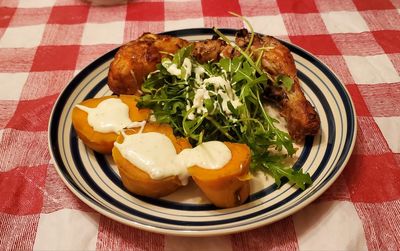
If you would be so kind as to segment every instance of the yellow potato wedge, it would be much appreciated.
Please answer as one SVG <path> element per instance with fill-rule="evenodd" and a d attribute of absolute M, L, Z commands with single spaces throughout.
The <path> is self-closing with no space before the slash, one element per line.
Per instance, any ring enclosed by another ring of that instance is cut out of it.
<path fill-rule="evenodd" d="M 223 167 L 219 169 L 207 169 L 197 166 L 190 167 L 189 172 L 195 182 L 209 200 L 216 206 L 222 208 L 228 208 L 237 206 L 245 202 L 250 194 L 249 179 L 243 178 L 248 176 L 251 159 L 251 155 L 249 147 L 244 144 L 225 142 L 223 143 L 231 150 L 232 156 L 231 160 Z"/>
<path fill-rule="evenodd" d="M 73 108 L 72 115 L 72 123 L 77 134 L 84 144 L 93 150 L 100 153 L 106 154 L 110 154 L 112 150 L 114 142 L 116 141 L 118 135 L 114 132 L 106 133 L 98 132 L 94 130 L 92 126 L 89 125 L 88 120 L 88 113 L 76 107 Z M 132 121 L 138 121 L 147 120 L 150 113 L 150 109 L 138 109 L 136 106 L 138 98 L 137 96 L 129 95 L 123 95 L 119 96 L 105 96 L 105 97 L 89 99 L 82 102 L 80 105 L 86 106 L 91 108 L 95 108 L 103 101 L 110 98 L 119 98 L 124 103 L 128 105 L 129 109 L 129 116 Z"/>
<path fill-rule="evenodd" d="M 123 157 L 116 146 L 112 151 L 112 155 L 120 173 L 123 185 L 131 192 L 140 195 L 156 198 L 165 196 L 175 191 L 182 186 L 180 179 L 176 176 L 167 177 L 163 179 L 152 179 L 148 173 L 142 170 Z M 188 140 L 184 138 L 176 138 L 171 127 L 167 124 L 162 124 L 150 123 L 145 125 L 143 132 L 157 132 L 165 135 L 170 139 L 174 146 L 177 153 L 181 152 L 184 148 L 192 148 Z M 134 129 L 124 130 L 127 135 L 138 133 L 140 129 L 135 127 Z M 124 138 L 121 134 L 117 139 L 117 143 L 122 143 Z"/>

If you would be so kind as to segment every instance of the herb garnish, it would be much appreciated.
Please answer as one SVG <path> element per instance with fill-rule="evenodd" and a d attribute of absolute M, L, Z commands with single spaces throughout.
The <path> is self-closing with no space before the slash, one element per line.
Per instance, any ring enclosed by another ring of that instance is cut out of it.
<path fill-rule="evenodd" d="M 188 137 L 192 144 L 197 145 L 204 141 L 217 140 L 244 143 L 250 147 L 252 154 L 251 170 L 270 174 L 275 180 L 276 185 L 280 187 L 283 177 L 301 189 L 305 189 L 312 181 L 309 174 L 289 167 L 285 160 L 296 152 L 289 134 L 279 129 L 274 124 L 279 122 L 268 114 L 260 97 L 268 84 L 282 84 L 284 88 L 290 89 L 293 81 L 289 76 L 282 75 L 275 79 L 261 69 L 259 60 L 253 61 L 252 56 L 248 50 L 239 50 L 242 55 L 232 58 L 223 58 L 218 61 L 201 64 L 191 57 L 192 45 L 178 51 L 171 59 L 165 58 L 157 66 L 157 71 L 150 74 L 142 86 L 142 96 L 138 106 L 152 109 L 157 122 L 171 124 L 176 134 Z M 223 34 L 215 30 L 223 40 L 227 39 Z"/>

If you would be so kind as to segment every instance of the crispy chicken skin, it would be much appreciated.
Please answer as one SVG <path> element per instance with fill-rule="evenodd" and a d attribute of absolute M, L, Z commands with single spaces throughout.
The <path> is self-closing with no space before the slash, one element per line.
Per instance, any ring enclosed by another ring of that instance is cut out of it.
<path fill-rule="evenodd" d="M 265 36 L 255 35 L 251 48 L 255 59 L 256 59 L 261 51 L 256 49 L 265 48 L 262 57 L 261 65 L 263 70 L 275 77 L 283 74 L 291 77 L 294 81 L 291 90 L 287 90 L 281 86 L 273 85 L 269 85 L 266 89 L 264 93 L 267 100 L 272 101 L 279 109 L 282 115 L 286 120 L 289 133 L 295 141 L 299 142 L 303 141 L 305 136 L 310 135 L 314 135 L 318 133 L 320 126 L 320 120 L 318 115 L 312 105 L 306 99 L 300 85 L 294 60 L 290 50 L 276 39 L 270 36 Z M 242 48 L 246 48 L 250 39 L 250 34 L 244 29 L 236 33 L 236 44 Z"/>
<path fill-rule="evenodd" d="M 220 56 L 227 57 L 232 57 L 234 51 L 232 47 L 227 45 L 225 41 L 215 38 L 213 39 L 208 39 L 206 40 L 193 42 L 194 46 L 193 48 L 192 55 L 197 61 L 201 63 L 205 63 L 211 61 L 217 61 L 222 57 Z"/>
<path fill-rule="evenodd" d="M 312 106 L 306 99 L 300 85 L 293 57 L 288 48 L 271 36 L 265 36 L 255 35 L 251 48 L 255 60 L 263 50 L 261 63 L 262 69 L 270 74 L 274 77 L 284 74 L 290 76 L 294 81 L 291 90 L 287 90 L 281 86 L 271 84 L 265 89 L 264 94 L 266 99 L 276 105 L 287 122 L 287 126 L 289 133 L 296 142 L 300 142 L 304 140 L 305 136 L 318 134 L 320 124 L 320 120 L 318 115 Z M 188 41 L 175 37 L 145 33 L 139 38 L 124 45 L 120 48 L 111 64 L 108 76 L 108 83 L 110 88 L 114 93 L 121 94 L 136 94 L 140 89 L 141 85 L 148 74 L 156 69 L 156 65 L 161 62 L 161 58 L 169 55 L 159 53 L 162 51 L 170 53 L 174 53 L 181 48 L 190 45 Z M 220 57 L 233 57 L 240 54 L 230 45 L 228 45 L 222 40 L 215 37 L 208 40 L 193 42 L 193 46 L 192 56 L 202 63 L 210 61 L 215 61 L 220 59 Z M 250 39 L 250 35 L 246 29 L 241 29 L 236 35 L 235 43 L 244 50 L 247 46 Z M 260 48 L 265 48 L 262 50 L 257 50 Z"/>
<path fill-rule="evenodd" d="M 186 46 L 190 43 L 186 40 L 175 37 L 145 33 L 136 40 L 129 42 L 121 47 L 116 54 L 110 66 L 108 76 L 108 83 L 110 90 L 117 94 L 137 94 L 145 78 L 148 74 L 156 69 L 156 65 L 161 62 L 161 58 L 168 55 L 159 52 L 175 53 L 181 48 Z"/>
<path fill-rule="evenodd" d="M 110 89 L 116 94 L 137 94 L 145 78 L 148 74 L 156 69 L 156 65 L 161 62 L 161 58 L 169 55 L 160 52 L 176 53 L 181 48 L 189 45 L 189 41 L 175 37 L 164 35 L 158 35 L 149 33 L 145 33 L 136 40 L 131 41 L 121 47 L 116 54 L 110 66 L 108 77 L 108 84 Z M 202 41 L 194 42 L 194 46 L 192 54 L 197 60 L 202 63 L 214 60 L 218 60 L 222 51 L 227 48 L 225 54 L 231 53 L 232 47 L 227 47 L 225 42 L 218 39 L 209 39 Z"/>

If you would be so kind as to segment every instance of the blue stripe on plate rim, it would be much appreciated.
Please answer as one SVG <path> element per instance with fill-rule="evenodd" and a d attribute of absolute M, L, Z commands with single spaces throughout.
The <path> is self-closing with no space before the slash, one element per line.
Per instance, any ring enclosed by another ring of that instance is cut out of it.
<path fill-rule="evenodd" d="M 138 197 L 143 201 L 148 202 L 146 203 L 156 204 L 166 208 L 169 208 L 185 210 L 191 209 L 192 210 L 210 210 L 216 208 L 209 205 L 200 206 L 196 205 L 191 205 L 180 203 L 168 202 L 161 200 Z M 96 158 L 104 172 L 108 174 L 108 178 L 114 182 L 118 186 L 123 189 L 124 189 L 119 179 L 118 179 L 105 160 L 103 155 L 99 154 L 95 154 Z M 104 80 L 90 91 L 84 99 L 91 98 L 106 84 L 106 80 Z M 271 186 L 253 195 L 257 198 L 263 197 L 268 194 L 272 191 L 276 190 L 276 186 Z M 75 156 L 79 158 L 79 154 L 76 138 L 74 134 L 72 134 L 71 139 L 72 150 Z M 312 88 L 316 94 L 319 90 L 305 74 L 299 72 L 300 78 L 309 85 L 315 86 Z M 90 179 L 90 175 L 86 172 L 81 160 L 79 160 L 79 163 L 75 163 L 75 165 L 79 166 L 79 170 L 83 172 L 80 174 L 86 178 L 84 179 Z M 309 151 L 311 146 L 307 143 L 305 149 L 300 157 L 298 162 L 296 162 L 297 166 L 305 157 Z M 327 121 L 330 126 L 330 136 L 334 135 L 334 121 Z M 329 109 L 327 102 L 324 97 L 321 93 L 319 93 L 320 99 L 324 101 L 323 107 Z M 316 173 L 314 173 L 313 179 L 315 180 L 318 176 L 322 169 L 318 169 Z M 327 114 L 331 114 L 326 117 L 331 118 L 333 113 L 329 110 L 324 112 Z M 97 187 L 94 189 L 97 190 L 101 188 Z M 107 187 L 107 182 L 103 182 Z M 326 160 L 329 156 L 325 157 Z M 90 182 L 94 184 L 94 181 Z M 312 139 L 311 137 L 308 139 Z"/>
<path fill-rule="evenodd" d="M 131 194 L 134 196 L 145 202 L 165 208 L 180 210 L 215 210 L 217 208 L 210 204 L 202 205 L 183 203 L 178 203 L 161 199 L 155 199 L 138 196 Z M 96 159 L 100 167 L 110 180 L 121 189 L 129 193 L 123 186 L 121 181 L 117 175 L 106 160 L 105 155 L 94 153 Z M 332 112 L 325 98 L 315 85 L 307 76 L 300 72 L 300 79 L 308 85 L 313 87 L 311 88 L 323 102 L 323 106 L 326 110 L 326 112 L 328 119 L 333 117 Z M 313 137 L 307 137 L 304 148 L 295 164 L 294 168 L 297 170 L 302 167 L 302 164 L 310 152 L 313 141 Z M 277 185 L 272 185 L 251 195 L 249 201 L 253 201 L 269 194 L 277 189 Z M 71 142 L 71 149 L 74 153 L 73 155 L 79 158 L 78 141 L 75 134 L 71 134 L 70 140 Z M 79 163 L 75 163 L 83 176 L 87 179 L 91 179 L 89 175 L 83 166 L 83 161 L 79 159 Z M 328 120 L 330 138 L 333 138 L 335 134 L 334 128 L 335 124 L 333 120 Z M 85 99 L 93 98 L 100 88 L 96 88 L 96 92 L 89 92 Z M 321 166 L 314 174 L 313 179 L 314 181 L 318 177 L 322 170 L 323 166 Z M 329 158 L 332 149 L 331 145 L 325 154 L 326 155 L 325 159 Z M 95 190 L 101 189 L 98 186 Z M 103 184 L 108 184 L 104 180 Z M 92 179 L 91 183 L 95 183 Z M 113 188 L 107 187 L 111 190 Z M 324 163 L 325 166 L 326 161 Z"/>
<path fill-rule="evenodd" d="M 79 154 L 78 145 L 78 141 L 75 135 L 71 134 L 70 140 L 71 144 L 71 150 L 76 158 L 74 158 L 75 164 L 81 176 L 88 182 L 90 187 L 104 198 L 111 204 L 119 208 L 126 208 L 127 212 L 131 214 L 137 213 L 137 210 L 125 206 L 116 199 L 111 197 L 99 186 L 95 183 L 86 170 Z M 209 205 L 205 206 L 191 205 L 160 200 L 152 199 L 154 200 L 143 200 L 143 197 L 135 196 L 143 201 L 158 205 L 163 207 L 184 210 L 210 210 L 217 209 Z M 308 85 L 314 86 L 311 89 L 316 93 L 318 93 L 319 100 L 321 101 L 328 119 L 333 117 L 332 112 L 325 98 L 319 90 L 309 78 L 300 72 L 300 78 Z M 331 143 L 324 155 L 325 155 L 319 167 L 312 177 L 314 181 L 320 174 L 331 154 L 333 142 Z M 329 130 L 328 128 L 329 134 L 328 142 L 332 142 L 335 134 L 334 127 L 335 124 L 333 120 L 328 120 Z M 158 217 L 157 221 L 171 224 L 188 225 L 192 222 L 186 221 L 172 221 L 169 219 L 163 220 Z M 257 194 L 267 195 L 276 190 L 276 186 L 273 185 L 255 194 L 256 197 L 262 197 Z M 102 164 L 99 165 L 107 175 L 112 180 L 112 172 L 109 171 L 111 167 L 105 168 L 109 165 L 103 160 L 101 160 Z M 91 92 L 84 98 L 92 98 L 101 88 L 96 87 L 96 92 Z M 225 221 L 221 221 L 221 224 L 225 224 L 231 222 L 235 222 L 237 218 L 232 218 Z M 311 146 L 307 145 L 304 152 L 309 152 Z M 271 210 L 277 207 L 275 204 L 274 207 L 269 207 L 266 209 Z M 108 186 L 106 181 L 102 182 L 111 190 L 113 189 Z M 289 203 L 289 200 L 283 200 L 283 204 Z M 152 214 L 146 219 L 153 219 Z M 116 184 L 123 189 L 123 185 Z M 100 158 L 101 154 L 95 157 Z M 204 220 L 201 224 L 206 224 Z M 211 221 L 206 223 L 211 225 Z M 197 221 L 195 224 L 200 225 Z M 300 157 L 301 160 L 303 153 Z M 95 168 L 93 169 L 96 173 Z M 104 81 L 102 81 L 104 86 Z M 247 210 L 251 208 L 246 208 Z M 294 199 L 295 197 L 290 198 Z"/>
<path fill-rule="evenodd" d="M 79 156 L 78 143 L 76 136 L 72 134 L 70 138 L 71 144 L 71 150 L 74 156 L 78 156 L 74 160 L 80 175 L 88 182 L 90 187 L 104 198 L 111 204 L 126 211 L 131 214 L 137 214 L 137 210 L 130 208 L 123 204 L 118 200 L 110 196 L 99 186 L 95 183 L 86 170 L 82 161 Z M 182 225 L 187 226 L 193 224 L 196 226 L 201 225 L 205 225 L 224 224 L 237 221 L 243 218 L 249 219 L 248 215 L 243 215 L 243 216 L 222 221 L 204 221 L 200 222 L 182 221 L 173 221 L 169 219 L 161 218 L 156 218 L 152 215 L 147 215 L 147 218 L 140 212 L 141 217 L 152 220 L 169 224 Z M 143 197 L 134 196 L 148 203 L 157 205 L 162 207 L 183 210 L 215 210 L 216 208 L 210 205 L 200 206 L 153 199 L 154 200 L 143 199 Z M 332 143 L 325 153 L 323 160 L 317 170 L 312 177 L 314 181 L 322 171 L 332 151 Z M 263 197 L 276 190 L 276 186 L 272 185 L 252 195 L 256 197 Z M 110 168 L 104 159 L 99 162 L 103 162 L 100 166 L 110 179 L 114 178 L 109 176 L 115 176 L 110 170 Z M 329 137 L 328 141 L 332 141 L 335 134 L 334 129 L 334 121 L 329 121 Z M 296 197 L 290 197 L 290 200 L 286 199 L 281 202 L 265 209 L 268 211 L 287 203 Z M 326 114 L 331 114 L 330 108 L 323 96 L 321 96 L 321 100 L 324 100 L 323 105 L 327 111 Z M 114 177 L 118 181 L 112 180 L 122 189 L 124 189 L 118 178 Z M 303 152 L 309 152 L 311 146 L 307 146 Z M 93 92 L 84 98 L 84 99 L 93 97 Z M 104 158 L 102 154 L 95 157 L 98 158 Z M 308 84 L 315 85 L 308 79 Z M 316 89 L 315 92 L 319 91 L 316 86 L 311 89 Z M 252 217 L 260 215 L 258 214 L 253 214 Z M 106 180 L 102 183 L 107 185 Z M 113 188 L 107 187 L 111 190 Z M 328 116 L 329 119 L 332 115 Z M 300 157 L 301 160 L 303 154 Z M 246 208 L 247 210 L 252 208 Z"/>
<path fill-rule="evenodd" d="M 335 180 L 347 161 L 354 145 L 356 128 L 356 123 L 353 104 L 346 90 L 335 75 L 322 63 L 311 54 L 296 46 L 282 41 L 293 53 L 300 55 L 322 71 L 334 86 L 339 94 L 344 106 L 348 129 L 346 132 L 346 141 L 336 164 L 317 185 L 315 189 L 309 193 L 303 193 L 299 190 L 290 196 L 294 198 L 286 198 L 282 203 L 284 204 L 300 195 L 300 199 L 295 201 L 287 210 L 294 212 L 293 208 L 299 205 L 304 206 L 316 198 L 315 194 L 320 194 L 328 188 L 327 184 L 331 184 Z M 106 211 L 102 212 L 110 217 L 121 221 L 120 217 L 130 220 L 122 215 L 117 215 L 105 205 L 103 205 L 89 196 L 87 191 L 83 191 L 74 181 L 70 176 L 62 160 L 58 140 L 59 122 L 64 103 L 68 100 L 70 95 L 74 90 L 87 75 L 106 61 L 113 57 L 118 49 L 118 47 L 102 56 L 80 72 L 62 92 L 55 105 L 49 123 L 49 145 L 52 156 L 55 161 L 57 171 L 69 188 L 79 197 L 95 209 L 101 209 Z M 146 200 L 147 203 L 154 204 L 164 207 L 170 207 L 174 209 L 187 210 L 207 210 L 214 209 L 207 205 L 205 207 L 193 205 L 183 205 L 182 209 L 179 205 L 166 201 L 150 200 Z M 203 28 L 201 29 L 191 29 L 174 31 L 164 33 L 176 36 L 199 35 L 213 35 L 212 29 Z M 299 78 L 309 86 L 314 92 L 319 90 L 306 75 L 299 72 Z M 225 224 L 226 220 L 221 221 L 193 222 L 193 226 L 199 225 L 204 226 L 211 225 Z M 262 197 L 270 193 L 275 187 L 271 186 L 263 190 L 256 195 L 252 195 L 254 200 L 258 197 Z M 148 217 L 153 220 L 157 221 L 164 218 L 144 214 L 135 210 L 134 215 L 141 217 Z M 247 219 L 266 212 L 272 208 L 264 208 L 264 209 L 243 217 Z M 133 223 L 129 225 L 135 225 L 146 229 L 164 233 L 165 231 L 150 228 Z M 220 30 L 227 35 L 234 35 L 235 30 L 225 29 Z M 109 172 L 110 179 L 120 187 L 122 187 Z M 186 225 L 190 222 L 173 221 L 172 224 L 179 224 Z M 317 177 L 324 167 L 322 164 L 318 169 Z M 190 233 L 187 235 L 193 235 L 192 231 L 184 231 L 180 234 Z M 288 216 L 284 214 L 276 218 L 276 220 Z M 253 222 L 249 222 L 255 227 L 261 225 Z M 240 221 L 242 217 L 236 217 L 234 221 Z M 199 229 L 195 231 L 209 231 L 209 229 Z M 81 175 L 84 168 L 78 168 Z M 90 183 L 91 178 L 88 176 L 86 181 Z M 111 198 L 110 202 L 120 203 Z M 171 233 L 179 234 L 179 227 L 177 231 Z M 331 131 L 332 127 L 331 125 L 328 130 Z M 99 193 L 101 189 L 95 189 Z M 215 230 L 209 233 L 217 233 Z M 317 97 L 324 97 L 321 94 Z M 307 143 L 305 149 L 308 150 Z M 127 212 L 131 212 L 129 207 Z M 123 221 L 125 224 L 130 222 Z M 332 148 L 330 144 L 330 153 Z M 199 232 L 198 235 L 204 235 Z M 301 208 L 297 207 L 296 211 Z"/>

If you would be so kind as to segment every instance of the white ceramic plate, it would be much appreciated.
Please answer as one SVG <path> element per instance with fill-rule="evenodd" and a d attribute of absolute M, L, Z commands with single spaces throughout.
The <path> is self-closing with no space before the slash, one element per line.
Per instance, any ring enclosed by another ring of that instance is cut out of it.
<path fill-rule="evenodd" d="M 308 99 L 315 107 L 321 118 L 321 132 L 316 136 L 307 138 L 304 145 L 298 152 L 298 159 L 294 168 L 302 168 L 312 176 L 313 183 L 305 192 L 287 184 L 277 189 L 272 180 L 261 175 L 251 181 L 251 194 L 249 200 L 241 206 L 229 209 L 217 209 L 205 199 L 199 190 L 192 184 L 166 197 L 159 199 L 151 199 L 133 195 L 124 189 L 111 157 L 95 153 L 84 146 L 77 137 L 71 122 L 71 112 L 74 105 L 86 99 L 112 94 L 107 85 L 108 67 L 117 49 L 110 52 L 97 59 L 76 76 L 60 95 L 53 109 L 49 125 L 49 143 L 51 152 L 57 171 L 70 190 L 83 201 L 98 212 L 115 220 L 134 227 L 158 233 L 191 236 L 201 236 L 232 233 L 247 230 L 271 223 L 290 215 L 312 202 L 328 188 L 340 174 L 348 160 L 354 145 L 356 133 L 356 121 L 354 109 L 351 99 L 344 86 L 326 65 L 309 53 L 294 45 L 283 42 L 291 51 L 295 59 L 301 85 Z M 191 40 L 198 40 L 210 38 L 214 32 L 210 29 L 189 29 L 170 32 L 168 34 Z M 220 30 L 229 37 L 234 37 L 235 30 Z"/>

